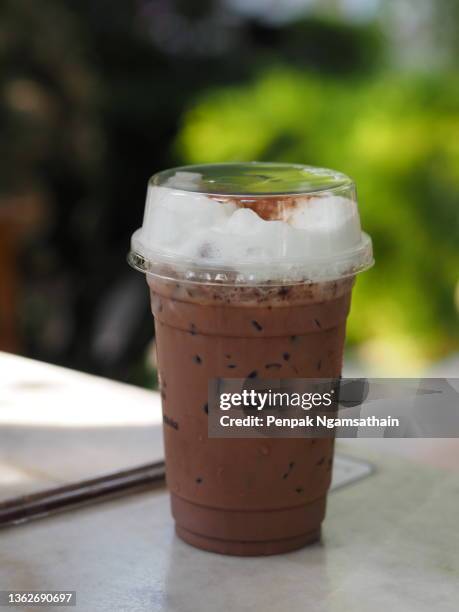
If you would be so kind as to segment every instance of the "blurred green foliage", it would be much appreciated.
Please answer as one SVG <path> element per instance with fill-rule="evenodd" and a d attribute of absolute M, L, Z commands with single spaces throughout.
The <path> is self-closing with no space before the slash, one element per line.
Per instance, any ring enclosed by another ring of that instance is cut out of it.
<path fill-rule="evenodd" d="M 271 20 L 269 10 L 279 13 L 281 3 L 246 2 L 253 10 L 243 12 L 220 0 L 127 0 L 119 4 L 103 0 L 49 0 L 40 4 L 22 0 L 4 0 L 0 6 L 0 153 L 0 206 L 10 209 L 19 200 L 32 203 L 19 209 L 16 217 L 28 228 L 21 239 L 16 275 L 21 286 L 18 320 L 25 355 L 145 385 L 144 353 L 152 335 L 151 316 L 145 292 L 134 293 L 125 260 L 130 237 L 141 222 L 147 178 L 155 171 L 185 163 L 255 159 L 300 162 L 332 167 L 350 174 L 357 183 L 364 227 L 374 238 L 377 267 L 359 277 L 349 324 L 350 340 L 372 363 L 391 363 L 395 370 L 407 372 L 407 363 L 416 367 L 458 349 L 459 261 L 459 76 L 439 71 L 456 65 L 459 37 L 457 0 L 423 0 L 424 11 L 415 0 L 386 0 L 366 19 L 346 19 L 346 7 L 372 3 L 339 1 L 306 3 L 293 20 Z M 118 351 L 93 349 L 122 292 L 137 304 L 136 327 L 123 326 L 126 336 Z M 413 76 L 416 66 L 432 75 Z"/>
<path fill-rule="evenodd" d="M 353 299 L 353 311 L 348 324 L 351 343 L 372 341 L 378 354 L 374 362 L 395 361 L 406 368 L 408 360 L 415 369 L 431 359 L 446 354 L 459 346 L 459 328 L 454 296 L 459 277 L 459 78 L 454 75 L 421 76 L 381 75 L 373 79 L 323 77 L 279 65 L 262 73 L 248 85 L 219 88 L 204 95 L 186 112 L 176 146 L 178 153 L 189 163 L 246 160 L 292 161 L 335 168 L 352 176 L 357 183 L 363 226 L 374 239 L 376 267 L 359 277 Z"/>

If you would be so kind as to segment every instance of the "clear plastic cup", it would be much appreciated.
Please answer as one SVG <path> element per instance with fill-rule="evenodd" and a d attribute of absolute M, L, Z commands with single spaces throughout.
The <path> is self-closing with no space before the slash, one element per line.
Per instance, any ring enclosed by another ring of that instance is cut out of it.
<path fill-rule="evenodd" d="M 346 322 L 355 275 L 373 265 L 371 240 L 361 229 L 354 184 L 348 177 L 335 171 L 293 164 L 241 163 L 182 167 L 155 174 L 149 182 L 143 226 L 133 234 L 129 262 L 146 273 L 155 323 L 163 412 L 167 479 L 178 536 L 196 547 L 221 553 L 243 555 L 274 554 L 297 548 L 319 538 L 332 471 L 333 439 L 221 439 L 208 437 L 208 380 L 218 378 L 272 378 L 275 364 L 275 378 L 337 378 L 341 374 Z"/>

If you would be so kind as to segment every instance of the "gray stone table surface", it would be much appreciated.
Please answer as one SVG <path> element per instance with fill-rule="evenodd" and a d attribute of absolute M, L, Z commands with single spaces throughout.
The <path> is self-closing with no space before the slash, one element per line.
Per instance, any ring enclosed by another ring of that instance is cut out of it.
<path fill-rule="evenodd" d="M 0 352 L 0 500 L 70 482 L 94 477 L 161 459 L 163 455 L 160 397 L 158 393 L 21 357 Z"/>
<path fill-rule="evenodd" d="M 3 589 L 68 589 L 77 591 L 77 609 L 84 611 L 171 611 L 178 612 L 252 610 L 279 611 L 393 612 L 457 611 L 459 599 L 459 546 L 458 523 L 459 478 L 456 472 L 412 464 L 405 460 L 374 456 L 356 440 L 339 445 L 349 454 L 371 458 L 376 468 L 373 476 L 333 492 L 330 497 L 322 542 L 297 552 L 275 557 L 243 559 L 216 555 L 193 549 L 175 538 L 166 492 L 142 494 L 2 531 L 0 551 L 0 582 Z"/>
<path fill-rule="evenodd" d="M 459 476 L 457 447 L 452 441 L 396 440 L 348 440 L 337 442 L 338 453 L 372 462 L 375 468 L 372 476 L 331 492 L 322 542 L 302 550 L 277 557 L 249 558 L 224 557 L 196 550 L 176 539 L 165 490 L 123 498 L 0 531 L 0 590 L 77 590 L 77 609 L 85 612 L 150 611 L 198 612 L 261 610 L 265 611 L 358 612 L 456 612 L 459 608 Z M 0 354 L 0 366 L 14 365 L 9 381 L 0 380 L 0 389 L 7 390 L 0 399 L 0 469 L 3 498 L 29 487 L 61 482 L 96 471 L 103 471 L 162 453 L 160 437 L 147 439 L 154 427 L 144 427 L 158 422 L 157 405 L 147 392 L 103 385 L 115 405 L 115 417 L 106 410 L 103 388 L 82 377 L 73 389 L 76 397 L 69 400 L 70 427 L 64 427 L 64 420 L 48 405 L 52 396 L 39 400 L 40 379 L 32 363 Z M 106 411 L 105 419 L 88 411 L 84 418 L 77 409 L 84 398 L 80 387 L 92 383 L 91 392 Z M 24 398 L 18 403 L 14 385 L 36 405 L 41 402 L 45 416 L 33 413 Z M 68 390 L 66 377 L 51 369 L 54 383 Z M 37 474 L 33 468 L 37 439 L 43 458 Z M 88 454 L 78 467 L 72 461 L 87 447 Z M 68 449 L 69 456 L 58 469 L 54 462 Z M 126 423 L 122 403 L 128 401 L 131 416 Z M 22 365 L 22 380 L 30 381 L 26 386 L 14 379 Z M 127 426 L 127 438 L 122 437 L 123 426 Z"/>

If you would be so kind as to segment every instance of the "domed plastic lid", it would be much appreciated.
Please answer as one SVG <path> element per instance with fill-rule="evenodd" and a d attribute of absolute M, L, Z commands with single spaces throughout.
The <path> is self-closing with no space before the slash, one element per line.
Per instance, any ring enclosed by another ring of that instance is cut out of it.
<path fill-rule="evenodd" d="M 361 229 L 354 185 L 350 178 L 336 171 L 294 164 L 252 162 L 187 166 L 164 171 L 153 176 L 149 181 L 143 226 L 133 234 L 128 261 L 136 268 L 162 277 L 209 283 L 230 284 L 265 284 L 327 281 L 352 276 L 373 264 L 371 239 Z"/>

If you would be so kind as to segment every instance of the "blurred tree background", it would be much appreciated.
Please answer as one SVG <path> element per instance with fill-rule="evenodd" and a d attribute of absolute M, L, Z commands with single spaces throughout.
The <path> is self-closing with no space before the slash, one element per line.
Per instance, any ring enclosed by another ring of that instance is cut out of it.
<path fill-rule="evenodd" d="M 154 172 L 169 166 L 195 162 L 241 160 L 280 160 L 329 166 L 350 174 L 357 182 L 364 228 L 373 236 L 377 266 L 358 280 L 349 327 L 349 347 L 366 362 L 368 372 L 416 373 L 459 349 L 459 77 L 456 64 L 459 51 L 459 1 L 453 0 L 127 0 L 119 4 L 104 0 L 47 0 L 39 5 L 25 0 L 3 0 L 0 11 L 0 123 L 0 265 L 2 297 L 0 301 L 0 346 L 37 358 L 139 384 L 152 381 L 147 352 L 153 329 L 143 278 L 129 270 L 124 260 L 131 234 L 141 223 L 147 178 Z"/>

